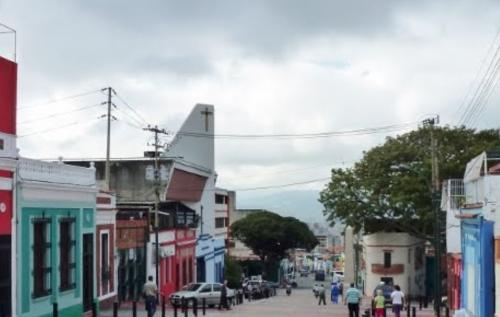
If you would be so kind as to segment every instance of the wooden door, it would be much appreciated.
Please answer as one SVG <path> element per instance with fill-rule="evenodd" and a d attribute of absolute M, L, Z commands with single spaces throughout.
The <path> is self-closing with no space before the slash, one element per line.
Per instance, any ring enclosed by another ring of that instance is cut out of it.
<path fill-rule="evenodd" d="M 93 270 L 94 259 L 93 234 L 83 234 L 83 255 L 82 259 L 83 277 L 83 308 L 85 312 L 91 310 L 94 295 Z"/>

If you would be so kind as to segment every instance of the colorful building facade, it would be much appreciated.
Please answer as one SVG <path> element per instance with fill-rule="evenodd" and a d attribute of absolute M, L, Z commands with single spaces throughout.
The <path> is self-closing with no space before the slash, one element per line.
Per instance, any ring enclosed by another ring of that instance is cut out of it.
<path fill-rule="evenodd" d="M 10 315 L 15 308 L 15 288 L 13 284 L 12 275 L 15 274 L 16 265 L 14 256 L 15 252 L 15 231 L 13 231 L 13 218 L 15 206 L 15 175 L 17 163 L 16 130 L 16 104 L 17 64 L 4 58 L 0 57 L 0 156 L 0 268 L 0 314 Z"/>
<path fill-rule="evenodd" d="M 112 192 L 100 191 L 97 196 L 96 231 L 96 257 L 97 295 L 100 308 L 110 308 L 117 297 L 117 289 L 116 285 L 117 279 L 117 268 L 115 259 L 116 251 L 115 247 L 116 243 L 115 239 L 116 235 L 116 197 Z"/>
<path fill-rule="evenodd" d="M 51 316 L 54 302 L 58 305 L 59 316 L 76 316 L 91 310 L 95 297 L 95 216 L 96 198 L 95 171 L 92 167 L 87 169 L 56 163 L 41 162 L 36 160 L 20 159 L 18 169 L 16 218 L 17 267 L 17 316 Z"/>

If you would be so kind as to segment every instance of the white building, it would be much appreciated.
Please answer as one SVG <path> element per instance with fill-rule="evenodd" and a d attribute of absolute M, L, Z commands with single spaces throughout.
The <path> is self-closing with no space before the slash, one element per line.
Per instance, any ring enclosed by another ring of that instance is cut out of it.
<path fill-rule="evenodd" d="M 362 244 L 366 278 L 365 285 L 365 291 L 366 295 L 372 295 L 374 289 L 381 282 L 393 285 L 399 285 L 404 293 L 411 295 L 423 295 L 425 288 L 425 253 L 424 251 L 425 241 L 412 236 L 407 233 L 393 232 L 379 232 L 363 236 Z"/>
<path fill-rule="evenodd" d="M 197 230 L 196 262 L 197 280 L 209 282 L 222 281 L 221 273 L 224 269 L 225 237 L 216 231 L 216 184 L 217 175 L 215 170 L 214 117 L 214 105 L 197 104 L 193 109 L 170 144 L 164 156 L 173 157 L 174 162 L 166 195 L 167 200 L 174 198 L 197 212 L 200 218 L 200 225 Z M 195 194 L 197 199 L 183 199 L 183 197 L 189 198 Z M 196 174 L 201 177 L 192 176 Z"/>
<path fill-rule="evenodd" d="M 463 270 L 461 296 L 463 300 L 462 306 L 471 316 L 491 316 L 500 314 L 500 219 L 498 203 L 500 199 L 500 151 L 488 151 L 482 153 L 470 161 L 467 165 L 464 177 L 465 197 L 465 204 L 460 213 L 461 223 Z M 496 281 L 491 278 L 496 275 Z"/>
<path fill-rule="evenodd" d="M 217 188 L 215 192 L 215 200 L 216 204 L 215 211 L 215 238 L 222 238 L 227 242 L 229 231 L 230 222 L 229 224 L 229 218 L 231 211 L 235 209 L 235 196 L 236 196 L 234 191 L 229 191 L 225 189 Z"/>

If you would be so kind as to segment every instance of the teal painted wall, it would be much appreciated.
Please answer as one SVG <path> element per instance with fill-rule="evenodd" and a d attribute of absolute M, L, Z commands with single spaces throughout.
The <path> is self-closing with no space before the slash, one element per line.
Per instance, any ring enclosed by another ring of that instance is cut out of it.
<path fill-rule="evenodd" d="M 82 312 L 82 234 L 87 233 L 94 233 L 94 257 L 95 255 L 95 202 L 69 202 L 47 201 L 27 201 L 18 199 L 17 206 L 17 233 L 18 265 L 17 277 L 18 289 L 17 304 L 18 316 L 31 317 L 47 316 L 52 314 L 52 304 L 57 301 L 59 308 L 59 316 L 80 316 Z M 33 239 L 33 231 L 32 218 L 50 218 L 50 229 L 51 247 L 49 251 L 51 268 L 50 281 L 51 294 L 45 297 L 37 298 L 32 298 L 33 288 L 33 253 L 32 249 Z M 65 217 L 75 217 L 74 225 L 75 245 L 73 254 L 75 263 L 74 278 L 76 285 L 74 289 L 62 292 L 59 291 L 59 219 Z M 94 266 L 94 298 L 96 293 L 95 268 Z M 22 197 L 20 189 L 17 197 Z"/>

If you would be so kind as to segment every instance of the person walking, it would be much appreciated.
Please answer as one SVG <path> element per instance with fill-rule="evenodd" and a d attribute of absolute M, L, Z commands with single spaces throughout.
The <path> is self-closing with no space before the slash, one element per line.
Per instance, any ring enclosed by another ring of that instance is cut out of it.
<path fill-rule="evenodd" d="M 218 309 L 221 310 L 223 306 L 226 310 L 230 310 L 230 308 L 228 304 L 227 295 L 227 280 L 225 280 L 223 284 L 222 284 L 220 300 Z"/>
<path fill-rule="evenodd" d="M 349 316 L 352 317 L 359 317 L 359 308 L 361 303 L 362 297 L 362 295 L 360 291 L 356 288 L 355 289 L 354 283 L 350 283 L 350 288 L 346 291 L 345 295 L 344 304 L 347 304 L 349 312 Z"/>
<path fill-rule="evenodd" d="M 338 304 L 339 293 L 339 286 L 338 288 L 337 283 L 333 282 L 331 288 L 331 300 L 333 304 Z"/>
<path fill-rule="evenodd" d="M 316 298 L 318 298 L 318 288 L 319 288 L 318 284 L 314 284 L 314 285 L 312 290 L 315 297 Z"/>
<path fill-rule="evenodd" d="M 400 317 L 400 313 L 402 309 L 404 303 L 404 299 L 405 295 L 404 294 L 401 290 L 399 285 L 395 285 L 394 287 L 395 289 L 391 294 L 392 303 L 394 312 L 395 313 L 395 317 Z"/>
<path fill-rule="evenodd" d="M 157 286 L 153 281 L 153 276 L 149 276 L 147 281 L 144 285 L 143 289 L 143 293 L 145 300 L 145 308 L 147 312 L 147 316 L 149 317 L 153 317 L 156 311 L 158 290 Z"/>
<path fill-rule="evenodd" d="M 380 289 L 376 291 L 376 296 L 374 299 L 375 317 L 384 317 L 385 298 L 383 295 L 382 289 L 381 291 Z"/>
<path fill-rule="evenodd" d="M 318 288 L 318 294 L 319 300 L 318 305 L 321 305 L 322 301 L 325 306 L 326 304 L 326 290 L 323 284 L 321 284 Z"/>

